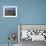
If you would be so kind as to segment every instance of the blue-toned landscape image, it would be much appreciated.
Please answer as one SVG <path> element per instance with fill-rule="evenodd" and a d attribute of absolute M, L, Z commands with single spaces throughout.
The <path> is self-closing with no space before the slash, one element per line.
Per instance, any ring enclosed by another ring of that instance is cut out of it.
<path fill-rule="evenodd" d="M 15 8 L 5 8 L 5 15 L 11 16 L 15 16 L 16 14 Z"/>

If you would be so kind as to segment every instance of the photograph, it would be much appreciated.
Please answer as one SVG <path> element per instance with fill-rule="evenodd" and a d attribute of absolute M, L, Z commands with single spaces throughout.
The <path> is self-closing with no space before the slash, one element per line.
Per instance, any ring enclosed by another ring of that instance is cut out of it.
<path fill-rule="evenodd" d="M 3 17 L 17 17 L 17 6 L 3 6 Z"/>

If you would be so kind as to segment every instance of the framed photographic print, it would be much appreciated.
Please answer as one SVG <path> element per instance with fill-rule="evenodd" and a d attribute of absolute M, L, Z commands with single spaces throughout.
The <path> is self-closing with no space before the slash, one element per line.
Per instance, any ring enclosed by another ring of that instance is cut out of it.
<path fill-rule="evenodd" d="M 17 6 L 3 6 L 3 17 L 17 17 Z"/>
<path fill-rule="evenodd" d="M 46 41 L 46 25 L 45 24 L 20 24 L 18 25 L 18 42 L 21 42 L 22 43 L 21 41 L 23 41 L 26 40 L 27 41 L 27 40 L 31 40 L 31 41 Z M 24 42 L 23 43 L 24 43 Z"/>

